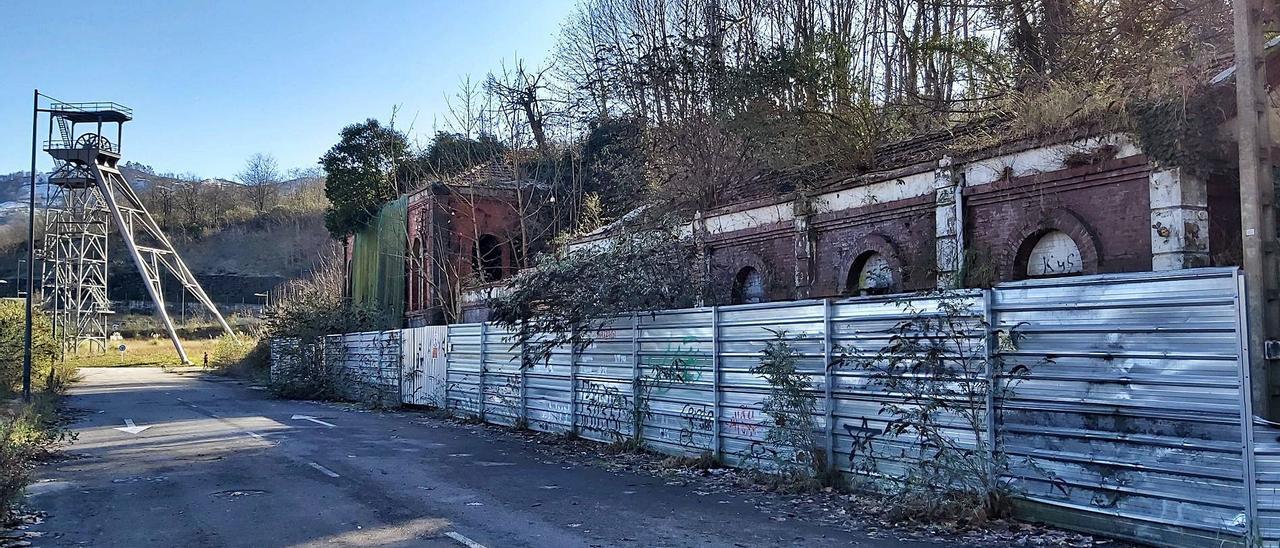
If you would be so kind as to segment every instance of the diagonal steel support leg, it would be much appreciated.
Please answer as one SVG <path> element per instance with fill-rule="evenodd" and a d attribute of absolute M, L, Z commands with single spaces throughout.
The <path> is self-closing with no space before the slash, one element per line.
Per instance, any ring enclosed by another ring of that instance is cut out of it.
<path fill-rule="evenodd" d="M 188 358 L 165 307 L 162 297 L 158 292 L 153 281 L 157 276 L 158 272 L 152 272 L 152 268 L 143 257 L 134 240 L 134 236 L 120 209 L 115 196 L 113 185 L 109 183 L 108 175 L 102 171 L 101 166 L 95 166 L 94 172 L 97 183 L 118 230 L 140 274 L 145 280 L 145 286 L 157 310 L 157 314 L 164 326 L 180 358 L 182 364 L 187 365 L 191 363 Z"/>

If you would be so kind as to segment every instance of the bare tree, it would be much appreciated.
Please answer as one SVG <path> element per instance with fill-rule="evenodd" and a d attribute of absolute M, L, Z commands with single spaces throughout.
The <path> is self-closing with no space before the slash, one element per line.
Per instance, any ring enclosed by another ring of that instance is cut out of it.
<path fill-rule="evenodd" d="M 263 214 L 269 207 L 274 205 L 278 192 L 278 185 L 281 180 L 281 173 L 276 160 L 272 155 L 264 153 L 255 153 L 247 160 L 244 168 L 238 175 L 239 181 L 245 186 L 255 213 L 259 215 Z"/>
<path fill-rule="evenodd" d="M 544 158 L 550 155 L 546 129 L 547 115 L 545 104 L 548 100 L 546 93 L 547 83 L 543 80 L 550 68 L 544 68 L 534 71 L 527 70 L 522 60 L 516 60 L 514 69 L 508 70 L 504 65 L 500 74 L 489 73 L 484 89 L 497 98 L 500 108 L 507 114 L 521 113 L 531 133 L 539 154 Z"/>

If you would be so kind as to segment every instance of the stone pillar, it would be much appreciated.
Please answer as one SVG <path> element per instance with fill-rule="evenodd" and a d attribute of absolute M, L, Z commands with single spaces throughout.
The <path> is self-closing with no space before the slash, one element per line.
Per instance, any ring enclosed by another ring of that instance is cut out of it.
<path fill-rule="evenodd" d="M 937 288 L 956 288 L 962 285 L 961 274 L 963 247 L 963 230 L 959 207 L 960 189 L 949 157 L 945 157 L 938 161 L 938 166 L 935 170 L 935 235 Z"/>
<path fill-rule="evenodd" d="M 813 213 L 812 198 L 801 193 L 793 200 L 794 240 L 795 261 L 794 266 L 794 299 L 806 299 L 810 297 L 813 282 L 816 236 L 810 222 Z"/>
<path fill-rule="evenodd" d="M 1153 271 L 1173 270 L 1209 266 L 1210 260 L 1206 181 L 1179 168 L 1152 170 L 1149 181 L 1151 230 L 1152 266 Z"/>
<path fill-rule="evenodd" d="M 690 224 L 690 233 L 694 246 L 698 283 L 700 288 L 697 300 L 697 306 L 705 306 L 709 303 L 717 303 L 719 296 L 715 292 L 714 280 L 712 276 L 711 255 L 707 240 L 706 222 L 702 211 L 698 210 L 694 212 L 694 217 Z"/>

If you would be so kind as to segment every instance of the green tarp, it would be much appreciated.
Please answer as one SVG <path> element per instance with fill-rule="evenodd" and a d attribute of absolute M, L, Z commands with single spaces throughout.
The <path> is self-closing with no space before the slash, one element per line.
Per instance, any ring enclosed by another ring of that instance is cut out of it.
<path fill-rule="evenodd" d="M 402 197 L 383 205 L 374 221 L 355 234 L 352 252 L 351 273 L 351 292 L 353 304 L 379 312 L 382 316 L 382 325 L 389 327 L 399 327 L 404 313 L 407 197 Z"/>

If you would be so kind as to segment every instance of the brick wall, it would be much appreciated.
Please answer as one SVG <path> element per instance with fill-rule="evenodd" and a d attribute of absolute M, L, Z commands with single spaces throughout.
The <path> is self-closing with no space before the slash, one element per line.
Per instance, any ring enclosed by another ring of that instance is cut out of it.
<path fill-rule="evenodd" d="M 755 269 L 763 275 L 765 283 L 765 296 L 768 301 L 796 299 L 794 274 L 796 259 L 794 248 L 794 226 L 790 223 L 777 223 L 772 225 L 713 236 L 707 239 L 707 254 L 713 299 L 719 303 L 728 303 L 735 278 L 742 269 L 749 266 Z"/>
<path fill-rule="evenodd" d="M 1145 156 L 1139 155 L 1088 166 L 1065 169 L 965 188 L 966 246 L 993 262 L 1002 281 L 1025 277 L 1025 265 L 1017 255 L 1040 234 L 1050 230 L 1060 230 L 1069 234 L 1081 251 L 1084 273 L 1147 271 L 1151 269 L 1150 166 Z"/>
<path fill-rule="evenodd" d="M 856 209 L 829 213 L 815 217 L 813 224 L 817 233 L 813 286 L 810 292 L 812 298 L 850 294 L 851 290 L 846 283 L 850 272 L 858 258 L 869 252 L 876 252 L 886 259 L 898 276 L 894 279 L 896 289 L 905 291 L 925 289 L 935 286 L 935 227 L 933 196 L 922 197 L 870 205 Z"/>
<path fill-rule="evenodd" d="M 410 229 L 409 250 L 416 249 L 415 240 L 422 240 L 424 272 L 411 271 L 407 279 L 410 290 L 407 301 L 407 322 L 411 325 L 435 324 L 457 319 L 448 317 L 454 305 L 449 301 L 457 292 L 459 282 L 475 277 L 472 256 L 478 235 L 493 235 L 500 243 L 499 258 L 504 278 L 516 271 L 520 224 L 515 205 L 514 191 L 505 189 L 485 189 L 461 195 L 457 190 L 434 187 L 419 192 L 410 199 L 408 218 Z"/>
<path fill-rule="evenodd" d="M 965 246 L 975 251 L 972 261 L 990 261 L 1000 281 L 1024 278 L 1026 254 L 1039 235 L 1054 229 L 1069 233 L 1080 249 L 1086 273 L 1147 271 L 1151 269 L 1151 240 L 1149 183 L 1150 169 L 1146 156 L 1138 155 L 1088 166 L 1074 167 L 967 187 L 965 193 Z M 918 290 L 936 286 L 935 197 L 928 195 L 815 215 L 808 220 L 808 235 L 797 235 L 797 223 L 789 221 L 707 237 L 712 284 L 717 302 L 727 302 L 737 273 L 748 265 L 765 274 L 768 300 L 782 300 L 800 297 L 797 287 L 797 242 L 812 241 L 811 266 L 800 265 L 800 285 L 807 284 L 808 297 L 848 295 L 847 279 L 858 258 L 871 250 L 882 254 L 897 274 L 895 289 Z M 1222 196 L 1216 205 L 1221 210 L 1234 197 Z"/>

